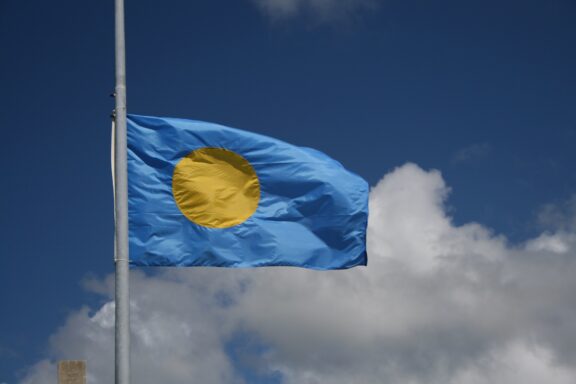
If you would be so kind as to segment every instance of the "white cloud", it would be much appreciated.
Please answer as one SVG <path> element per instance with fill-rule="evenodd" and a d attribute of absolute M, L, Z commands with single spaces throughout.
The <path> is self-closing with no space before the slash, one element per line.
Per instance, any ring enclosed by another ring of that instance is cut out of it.
<path fill-rule="evenodd" d="M 138 271 L 132 273 L 133 381 L 143 384 L 197 382 L 221 384 L 250 382 L 246 375 L 277 376 L 286 384 L 341 383 L 463 384 L 576 383 L 576 308 L 572 303 L 576 285 L 576 235 L 566 229 L 544 233 L 520 246 L 512 246 L 477 223 L 454 227 L 443 206 L 449 192 L 440 173 L 408 164 L 386 175 L 371 192 L 368 245 L 370 266 L 346 271 L 319 272 L 289 268 L 265 268 L 250 270 L 201 269 L 165 269 L 150 277 Z M 51 338 L 48 358 L 31 367 L 22 384 L 53 382 L 55 360 L 67 358 L 88 360 L 89 384 L 112 383 L 113 308 L 110 302 L 92 314 L 86 307 L 73 314 Z M 86 288 L 112 299 L 112 278 L 87 282 Z"/>
<path fill-rule="evenodd" d="M 372 9 L 377 6 L 379 0 L 252 0 L 265 14 L 275 19 L 283 19 L 305 14 L 309 14 L 317 18 L 324 19 L 333 19 L 347 16 L 359 10 Z"/>
<path fill-rule="evenodd" d="M 483 142 L 485 143 L 476 143 L 466 147 L 460 149 L 453 154 L 451 160 L 453 164 L 458 164 L 470 162 L 486 158 L 488 156 L 492 153 L 493 149 L 492 145 L 489 143 Z"/>
<path fill-rule="evenodd" d="M 540 210 L 538 214 L 538 219 L 541 226 L 548 229 L 576 232 L 576 194 L 574 194 L 566 201 L 560 204 L 545 204 Z"/>
<path fill-rule="evenodd" d="M 518 343 L 513 343 L 502 351 L 482 359 L 468 369 L 460 372 L 451 382 L 461 384 L 482 384 L 487 383 L 510 384 L 540 384 L 544 383 L 565 384 L 574 383 L 574 372 L 555 364 L 549 350 L 543 349 L 537 346 Z"/>

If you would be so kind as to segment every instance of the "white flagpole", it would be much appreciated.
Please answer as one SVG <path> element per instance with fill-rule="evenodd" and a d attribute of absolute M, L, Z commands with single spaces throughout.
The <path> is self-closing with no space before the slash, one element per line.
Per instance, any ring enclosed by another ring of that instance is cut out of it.
<path fill-rule="evenodd" d="M 115 160 L 114 164 L 115 194 L 115 264 L 116 269 L 115 280 L 115 384 L 130 384 L 130 338 L 129 315 L 129 266 L 128 243 L 127 159 L 126 108 L 126 80 L 125 57 L 124 10 L 124 0 L 115 0 L 115 98 L 116 104 L 114 117 L 115 123 L 115 146 L 114 150 Z"/>

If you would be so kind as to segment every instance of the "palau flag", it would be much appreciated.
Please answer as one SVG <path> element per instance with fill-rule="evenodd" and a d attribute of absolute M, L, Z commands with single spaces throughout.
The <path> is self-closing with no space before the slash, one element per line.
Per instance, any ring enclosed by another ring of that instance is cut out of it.
<path fill-rule="evenodd" d="M 225 267 L 292 266 L 323 270 L 348 268 L 367 264 L 365 241 L 368 212 L 368 184 L 362 178 L 347 170 L 339 163 L 319 151 L 291 145 L 276 139 L 211 123 L 189 120 L 128 115 L 128 187 L 130 264 L 136 266 L 202 266 Z"/>

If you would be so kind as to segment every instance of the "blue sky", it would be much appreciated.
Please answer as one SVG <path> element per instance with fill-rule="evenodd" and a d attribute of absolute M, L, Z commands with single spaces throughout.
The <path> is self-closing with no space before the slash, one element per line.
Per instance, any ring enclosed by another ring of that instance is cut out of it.
<path fill-rule="evenodd" d="M 321 1 L 317 0 L 173 1 L 127 1 L 127 47 L 128 109 L 130 113 L 200 119 L 246 129 L 324 151 L 375 185 L 388 173 L 387 185 L 405 176 L 406 188 L 425 180 L 442 185 L 429 191 L 451 191 L 442 208 L 454 229 L 471 222 L 479 223 L 490 235 L 506 237 L 506 250 L 539 248 L 527 245 L 549 231 L 571 232 L 566 228 L 576 187 L 576 118 L 573 111 L 576 104 L 576 5 L 570 0 L 490 1 Z M 113 13 L 113 2 L 59 2 L 3 0 L 0 6 L 0 85 L 1 158 L 3 165 L 0 231 L 0 382 L 12 384 L 23 378 L 35 362 L 55 357 L 49 338 L 84 305 L 94 314 L 107 300 L 102 290 L 86 289 L 86 279 L 102 280 L 113 271 L 113 216 L 110 165 L 110 113 L 113 107 Z M 262 383 L 289 382 L 289 373 L 262 373 Z M 256 382 L 254 371 L 245 367 L 238 370 L 248 382 Z M 227 354 L 232 366 L 239 364 L 236 352 Z M 401 167 L 408 162 L 417 164 L 419 170 Z M 433 169 L 440 170 L 442 183 L 435 178 Z"/>

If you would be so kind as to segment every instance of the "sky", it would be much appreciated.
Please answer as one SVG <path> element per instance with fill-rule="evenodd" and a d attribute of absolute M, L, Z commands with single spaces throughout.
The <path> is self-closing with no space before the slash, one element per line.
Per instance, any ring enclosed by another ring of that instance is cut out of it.
<path fill-rule="evenodd" d="M 133 269 L 131 273 L 133 381 L 145 384 L 199 382 L 208 384 L 377 383 L 443 384 L 576 383 L 576 195 L 576 115 L 576 3 L 571 0 L 437 0 L 257 0 L 177 1 L 126 0 L 128 112 L 137 114 L 199 119 L 245 129 L 325 152 L 367 180 L 371 186 L 368 232 L 369 266 L 346 271 L 321 272 L 284 268 L 245 270 L 209 269 Z M 0 160 L 4 163 L 0 203 L 0 384 L 56 382 L 55 363 L 61 359 L 87 359 L 90 384 L 113 382 L 113 206 L 110 167 L 110 116 L 114 83 L 113 2 L 0 1 Z"/>

